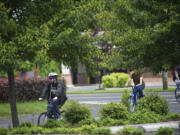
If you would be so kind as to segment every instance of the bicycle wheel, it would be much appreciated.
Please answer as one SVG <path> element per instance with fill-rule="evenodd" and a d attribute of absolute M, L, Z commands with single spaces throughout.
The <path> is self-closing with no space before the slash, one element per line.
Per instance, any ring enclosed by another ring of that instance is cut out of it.
<path fill-rule="evenodd" d="M 180 103 L 180 92 L 176 87 L 175 92 L 175 97 L 177 102 Z"/>
<path fill-rule="evenodd" d="M 38 119 L 38 123 L 36 124 L 40 125 L 46 123 L 48 119 L 47 114 L 47 112 L 43 112 L 39 115 Z"/>
<path fill-rule="evenodd" d="M 134 113 L 135 109 L 135 103 L 131 103 L 130 106 L 130 113 Z"/>

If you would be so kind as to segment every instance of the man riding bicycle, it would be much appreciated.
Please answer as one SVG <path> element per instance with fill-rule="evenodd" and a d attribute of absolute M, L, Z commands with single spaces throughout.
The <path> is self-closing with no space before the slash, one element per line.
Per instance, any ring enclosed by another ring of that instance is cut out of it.
<path fill-rule="evenodd" d="M 45 97 L 47 93 L 48 97 L 47 99 L 48 101 L 48 108 L 47 106 L 48 116 L 49 118 L 60 119 L 60 112 L 59 108 L 64 104 L 67 99 L 65 89 L 64 91 L 62 81 L 58 80 L 57 81 L 58 75 L 58 74 L 53 72 L 51 73 L 49 73 L 48 78 L 49 78 L 49 82 L 48 82 L 43 90 L 40 99 L 39 97 L 39 101 L 42 101 Z"/>
<path fill-rule="evenodd" d="M 136 70 L 132 70 L 130 73 L 130 77 L 126 83 L 125 86 L 129 86 L 128 85 L 131 80 L 133 80 L 134 86 L 133 90 L 131 94 L 132 95 L 131 102 L 131 103 L 135 103 L 133 102 L 136 101 L 136 95 L 138 91 L 139 93 L 139 98 L 143 97 L 144 96 L 143 93 L 143 89 L 145 88 L 145 84 L 143 80 L 143 78 L 141 74 L 141 73 Z"/>

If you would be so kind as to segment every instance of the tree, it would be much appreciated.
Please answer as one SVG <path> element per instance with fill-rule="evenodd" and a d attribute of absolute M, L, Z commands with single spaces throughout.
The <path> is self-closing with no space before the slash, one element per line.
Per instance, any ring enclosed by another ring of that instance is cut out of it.
<path fill-rule="evenodd" d="M 180 64 L 178 60 L 180 56 L 178 53 L 180 49 L 180 39 L 178 38 L 180 33 L 180 24 L 179 20 L 180 16 L 180 12 L 179 8 L 180 6 L 180 2 L 177 0 L 172 1 L 168 0 L 163 1 L 159 0 L 150 1 L 146 0 L 136 0 L 132 1 L 126 0 L 119 0 L 115 1 L 113 0 L 108 2 L 109 8 L 113 17 L 109 19 L 111 23 L 107 26 L 110 28 L 109 32 L 111 36 L 109 36 L 110 41 L 112 41 L 112 44 L 118 47 L 119 53 L 122 57 L 118 58 L 122 61 L 124 69 L 143 68 L 147 68 L 151 71 L 157 73 L 161 71 L 166 71 L 170 69 L 174 65 Z"/>
<path fill-rule="evenodd" d="M 0 24 L 1 22 L 0 31 L 0 67 L 3 71 L 8 73 L 9 90 L 12 121 L 13 127 L 17 127 L 19 123 L 16 105 L 16 100 L 14 88 L 14 70 L 22 68 L 22 63 L 27 62 L 37 62 L 36 56 L 47 56 L 52 59 L 60 63 L 63 63 L 69 66 L 76 65 L 78 61 L 84 63 L 88 66 L 93 62 L 92 59 L 96 53 L 97 47 L 91 45 L 92 38 L 89 29 L 95 29 L 96 27 L 95 23 L 97 22 L 93 16 L 96 11 L 100 12 L 101 8 L 99 3 L 94 0 L 89 2 L 83 1 L 80 2 L 72 0 L 61 0 L 63 1 L 55 0 L 24 0 L 20 1 L 16 0 L 11 1 L 9 0 L 0 0 L 0 17 L 1 15 Z M 93 9 L 94 4 L 98 4 L 97 7 Z M 87 33 L 84 35 L 81 33 L 83 32 Z M 85 6 L 89 6 L 88 8 Z"/>
<path fill-rule="evenodd" d="M 179 45 L 180 41 L 178 37 L 180 30 L 180 24 L 179 20 L 180 14 L 179 10 L 180 2 L 176 0 L 174 1 L 168 1 L 170 0 L 162 1 L 158 0 L 152 1 L 143 0 L 127 1 L 129 0 L 124 1 L 118 0 L 115 5 L 114 10 L 118 19 L 116 27 L 117 29 L 115 33 L 115 44 L 120 47 L 120 52 L 124 54 L 124 59 L 127 63 L 126 67 L 130 67 L 132 66 L 138 68 L 148 67 L 152 71 L 156 72 L 163 71 L 167 71 L 173 65 L 179 64 L 178 57 L 179 59 L 178 49 L 179 51 Z M 122 23 L 121 27 L 118 26 Z"/>
<path fill-rule="evenodd" d="M 37 1 L 27 1 L 23 0 L 21 1 L 13 0 L 15 1 L 5 0 L 1 0 L 0 3 L 0 17 L 1 15 L 0 24 L 1 22 L 0 31 L 0 66 L 1 70 L 8 73 L 9 92 L 9 96 L 11 111 L 11 115 L 12 119 L 13 127 L 17 127 L 19 124 L 18 115 L 16 105 L 16 99 L 14 85 L 14 71 L 15 69 L 19 69 L 22 65 L 18 63 L 22 63 L 25 61 L 30 60 L 28 61 L 33 61 L 35 56 L 38 55 L 43 55 L 47 48 L 47 39 L 46 41 L 47 33 L 47 27 L 43 26 L 43 22 L 45 22 L 48 20 L 45 16 L 43 20 L 43 15 L 41 14 L 42 10 L 41 8 L 45 5 L 37 3 Z M 47 5 L 47 2 L 43 3 Z M 45 7 L 44 7 L 44 11 L 46 11 Z M 42 7 L 39 7 L 40 4 Z M 38 14 L 36 14 L 36 10 Z"/>

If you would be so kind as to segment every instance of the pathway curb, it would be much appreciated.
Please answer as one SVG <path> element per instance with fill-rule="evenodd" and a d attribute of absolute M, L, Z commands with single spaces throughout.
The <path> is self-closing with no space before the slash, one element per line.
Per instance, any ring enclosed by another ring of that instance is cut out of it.
<path fill-rule="evenodd" d="M 172 121 L 168 122 L 154 123 L 143 124 L 131 125 L 115 126 L 109 127 L 111 131 L 111 133 L 115 133 L 120 130 L 123 129 L 123 128 L 128 126 L 135 127 L 138 129 L 142 129 L 146 132 L 153 132 L 157 131 L 160 127 L 167 127 L 175 129 L 180 129 L 180 121 Z"/>

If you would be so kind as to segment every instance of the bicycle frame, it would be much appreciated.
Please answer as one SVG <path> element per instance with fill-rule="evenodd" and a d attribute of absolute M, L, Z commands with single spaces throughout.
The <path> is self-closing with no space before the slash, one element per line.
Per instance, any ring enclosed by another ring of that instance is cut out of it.
<path fill-rule="evenodd" d="M 131 92 L 130 101 L 130 112 L 133 113 L 134 113 L 136 104 L 136 101 L 140 98 L 139 93 L 139 92 L 138 90 L 135 96 L 137 97 L 134 97 L 133 93 L 132 94 Z M 134 88 L 134 86 L 130 86 L 132 87 L 132 92 L 133 92 Z"/>

